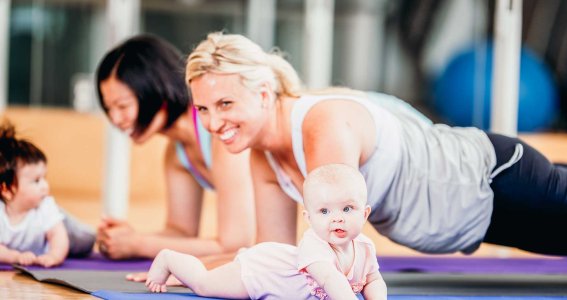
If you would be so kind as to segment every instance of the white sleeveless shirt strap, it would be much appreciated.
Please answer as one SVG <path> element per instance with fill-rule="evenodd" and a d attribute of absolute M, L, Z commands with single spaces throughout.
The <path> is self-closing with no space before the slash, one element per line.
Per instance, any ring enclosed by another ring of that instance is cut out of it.
<path fill-rule="evenodd" d="M 301 105 L 294 105 L 291 112 L 292 128 L 291 128 L 293 152 L 296 162 L 304 178 L 307 176 L 306 162 L 303 144 L 303 140 L 302 127 L 303 121 L 307 113 L 312 107 L 314 105 L 319 102 L 320 99 L 311 97 L 311 98 L 304 97 L 297 101 L 302 101 Z"/>
<path fill-rule="evenodd" d="M 273 156 L 269 151 L 265 151 L 264 153 L 268 162 L 275 174 L 278 182 L 283 191 L 291 198 L 295 201 L 299 203 L 303 203 L 303 199 L 301 193 L 297 189 L 287 174 L 283 170 Z"/>

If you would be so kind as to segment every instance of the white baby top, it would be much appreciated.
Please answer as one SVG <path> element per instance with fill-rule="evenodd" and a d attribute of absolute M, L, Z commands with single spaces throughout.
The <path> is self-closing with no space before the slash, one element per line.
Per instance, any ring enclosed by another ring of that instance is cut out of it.
<path fill-rule="evenodd" d="M 49 196 L 42 200 L 38 207 L 29 211 L 21 222 L 17 224 L 11 224 L 6 213 L 6 206 L 4 202 L 0 200 L 0 243 L 10 249 L 17 250 L 21 252 L 30 251 L 37 255 L 45 254 L 48 250 L 48 246 L 46 237 L 46 233 L 58 223 L 64 219 L 64 215 L 60 211 L 55 202 L 54 198 Z"/>

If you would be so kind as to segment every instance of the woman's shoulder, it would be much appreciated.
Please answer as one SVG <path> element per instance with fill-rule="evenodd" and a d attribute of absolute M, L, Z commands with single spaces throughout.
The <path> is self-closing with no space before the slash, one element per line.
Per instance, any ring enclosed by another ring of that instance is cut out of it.
<path fill-rule="evenodd" d="M 183 144 L 177 140 L 169 139 L 166 143 L 165 150 L 163 153 L 165 160 L 166 164 L 179 164 L 178 153 L 178 148 L 181 147 L 183 148 Z"/>
<path fill-rule="evenodd" d="M 308 138 L 318 138 L 322 133 L 324 137 L 329 133 L 346 132 L 350 134 L 352 130 L 359 130 L 356 128 L 370 128 L 372 125 L 372 119 L 367 107 L 361 103 L 366 99 L 352 97 L 341 95 L 316 96 L 311 98 L 306 98 L 302 104 L 303 99 L 298 100 L 297 107 L 295 107 L 291 117 L 293 126 L 297 130 L 301 125 L 301 132 L 311 134 Z M 345 123 L 350 125 L 345 127 Z"/>
<path fill-rule="evenodd" d="M 183 145 L 182 144 L 180 141 L 172 139 L 168 139 L 166 142 L 165 150 L 164 154 L 166 155 L 170 155 L 175 154 L 176 149 L 179 145 Z"/>
<path fill-rule="evenodd" d="M 368 100 L 367 94 L 363 92 L 352 90 L 338 89 L 337 92 L 331 92 L 335 90 L 317 91 L 303 94 L 294 104 L 293 113 L 297 115 L 303 114 L 310 118 L 314 116 L 328 116 L 333 119 L 335 119 L 341 115 L 346 115 L 356 107 L 360 107 L 360 103 Z"/>

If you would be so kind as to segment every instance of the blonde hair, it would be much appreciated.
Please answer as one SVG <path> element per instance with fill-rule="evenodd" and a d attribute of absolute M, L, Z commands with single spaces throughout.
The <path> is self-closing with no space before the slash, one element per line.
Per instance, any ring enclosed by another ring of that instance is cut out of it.
<path fill-rule="evenodd" d="M 367 189 L 365 180 L 362 174 L 355 168 L 345 164 L 328 164 L 319 167 L 309 172 L 303 184 L 304 205 L 310 199 L 319 195 L 317 191 L 322 188 L 327 188 L 332 187 L 347 191 L 351 193 L 353 198 L 360 201 L 365 205 L 367 202 Z"/>
<path fill-rule="evenodd" d="M 220 31 L 209 34 L 193 51 L 188 58 L 186 66 L 186 83 L 190 84 L 192 80 L 207 73 L 226 74 L 239 74 L 242 80 L 243 85 L 250 89 L 255 89 L 265 82 L 269 84 L 278 96 L 286 96 L 297 97 L 301 87 L 301 82 L 295 70 L 281 55 L 277 50 L 267 53 L 261 47 L 242 35 L 232 34 L 224 34 Z"/>

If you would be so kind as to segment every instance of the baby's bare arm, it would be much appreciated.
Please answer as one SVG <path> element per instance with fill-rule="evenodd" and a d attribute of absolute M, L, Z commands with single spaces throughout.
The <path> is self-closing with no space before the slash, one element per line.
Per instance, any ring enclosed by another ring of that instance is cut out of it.
<path fill-rule="evenodd" d="M 20 253 L 19 251 L 13 250 L 8 248 L 4 245 L 0 244 L 0 262 L 5 263 L 9 263 L 9 264 L 18 262 L 17 261 L 18 256 L 19 258 Z"/>
<path fill-rule="evenodd" d="M 380 273 L 377 271 L 368 275 L 367 282 L 363 290 L 363 295 L 366 300 L 376 300 L 374 299 L 383 300 L 387 300 L 387 288 L 384 280 Z"/>
<path fill-rule="evenodd" d="M 68 253 L 69 249 L 69 242 L 66 229 L 65 228 L 62 221 L 57 224 L 51 229 L 47 232 L 47 238 L 49 245 L 49 251 L 45 254 L 38 256 L 36 260 L 36 263 L 45 267 L 50 267 L 58 265 L 62 263 L 65 259 Z"/>
<path fill-rule="evenodd" d="M 8 263 L 10 264 L 15 263 L 23 265 L 29 265 L 33 263 L 37 259 L 34 253 L 28 251 L 26 252 L 22 252 L 15 250 L 9 248 L 4 245 L 0 244 L 0 263 Z"/>
<path fill-rule="evenodd" d="M 329 262 L 315 262 L 307 267 L 307 271 L 324 290 L 331 299 L 357 299 L 349 283 L 344 274 L 341 273 L 334 265 Z"/>

